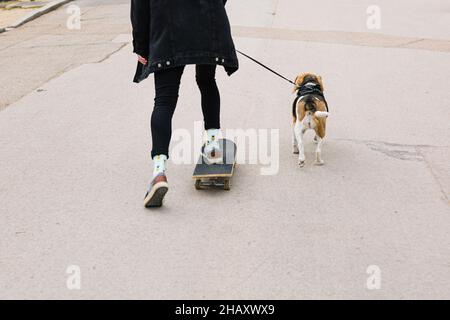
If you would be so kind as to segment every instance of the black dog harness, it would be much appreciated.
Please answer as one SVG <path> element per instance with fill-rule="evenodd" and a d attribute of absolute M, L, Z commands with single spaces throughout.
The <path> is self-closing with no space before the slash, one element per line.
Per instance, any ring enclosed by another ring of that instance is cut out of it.
<path fill-rule="evenodd" d="M 297 96 L 300 97 L 308 95 L 317 95 L 323 97 L 324 97 L 323 93 L 320 88 L 320 85 L 310 82 L 306 84 L 301 86 L 298 90 L 297 92 Z"/>
<path fill-rule="evenodd" d="M 326 100 L 319 84 L 313 82 L 309 82 L 307 83 L 302 85 L 298 88 L 297 92 L 297 96 L 294 102 L 294 106 L 296 106 L 299 100 L 309 95 L 313 95 L 325 103 L 327 110 L 328 113 L 329 111 L 328 104 Z"/>

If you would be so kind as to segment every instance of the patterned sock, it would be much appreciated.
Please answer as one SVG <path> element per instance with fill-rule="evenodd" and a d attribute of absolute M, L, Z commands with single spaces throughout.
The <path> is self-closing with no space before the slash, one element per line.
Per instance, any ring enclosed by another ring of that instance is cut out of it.
<path fill-rule="evenodd" d="M 158 174 L 163 173 L 166 171 L 166 166 L 167 156 L 165 155 L 156 155 L 153 159 L 154 164 L 153 177 L 153 178 L 157 176 Z"/>
<path fill-rule="evenodd" d="M 219 139 L 220 129 L 208 129 L 207 131 L 206 129 L 207 137 L 207 143 L 214 142 L 212 141 L 217 141 Z"/>

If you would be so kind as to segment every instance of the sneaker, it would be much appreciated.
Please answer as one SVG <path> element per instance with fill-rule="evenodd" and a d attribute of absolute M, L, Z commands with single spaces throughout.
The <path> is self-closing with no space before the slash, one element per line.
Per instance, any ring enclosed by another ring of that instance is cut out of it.
<path fill-rule="evenodd" d="M 203 148 L 203 156 L 207 164 L 222 164 L 223 162 L 223 155 L 222 151 L 220 147 L 219 140 L 215 139 L 211 141 L 207 141 Z"/>
<path fill-rule="evenodd" d="M 164 197 L 168 190 L 168 184 L 167 179 L 165 173 L 161 173 L 156 176 L 153 179 L 150 183 L 147 193 L 144 200 L 144 204 L 146 208 L 155 207 L 162 207 Z"/>

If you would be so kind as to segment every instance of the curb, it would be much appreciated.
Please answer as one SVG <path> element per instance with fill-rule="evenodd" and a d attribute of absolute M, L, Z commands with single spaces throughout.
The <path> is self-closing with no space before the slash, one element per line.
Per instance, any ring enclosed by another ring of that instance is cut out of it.
<path fill-rule="evenodd" d="M 41 8 L 38 9 L 21 18 L 12 25 L 9 26 L 3 30 L 11 28 L 16 28 L 39 17 L 40 16 L 54 10 L 59 7 L 73 0 L 56 0 L 49 3 Z M 2 32 L 0 29 L 0 33 Z"/>

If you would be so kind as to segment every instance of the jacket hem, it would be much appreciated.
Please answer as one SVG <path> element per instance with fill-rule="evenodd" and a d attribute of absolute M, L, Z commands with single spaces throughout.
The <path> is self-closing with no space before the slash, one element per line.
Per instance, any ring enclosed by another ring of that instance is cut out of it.
<path fill-rule="evenodd" d="M 179 57 L 172 59 L 168 59 L 155 61 L 145 66 L 138 62 L 138 64 L 134 78 L 132 82 L 138 83 L 146 79 L 152 73 L 163 70 L 176 67 L 185 65 L 200 64 L 206 64 L 223 66 L 228 75 L 230 76 L 239 69 L 239 64 L 237 59 L 232 59 L 219 56 L 213 57 L 197 56 L 194 55 L 190 56 Z"/>

